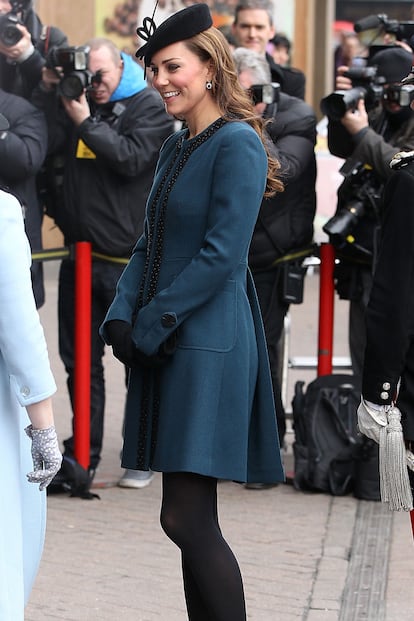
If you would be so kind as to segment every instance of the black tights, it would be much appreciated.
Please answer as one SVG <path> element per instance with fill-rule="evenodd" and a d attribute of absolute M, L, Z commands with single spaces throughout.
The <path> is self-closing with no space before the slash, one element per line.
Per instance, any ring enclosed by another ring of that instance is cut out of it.
<path fill-rule="evenodd" d="M 163 495 L 161 511 L 161 525 L 166 534 L 181 549 L 184 586 L 189 621 L 246 621 L 246 614 L 242 580 L 238 564 L 230 548 L 222 536 L 218 522 L 217 505 L 217 479 L 191 473 L 163 473 Z"/>

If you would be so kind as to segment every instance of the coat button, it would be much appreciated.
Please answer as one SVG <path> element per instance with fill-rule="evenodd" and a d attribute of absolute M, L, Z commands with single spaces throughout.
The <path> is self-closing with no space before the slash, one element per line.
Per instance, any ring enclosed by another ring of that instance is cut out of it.
<path fill-rule="evenodd" d="M 391 386 L 389 382 L 384 382 L 382 388 L 384 389 L 382 390 L 389 391 L 391 387 Z"/>
<path fill-rule="evenodd" d="M 24 397 L 28 397 L 30 395 L 30 391 L 29 387 L 25 386 L 24 385 L 21 389 L 21 393 Z"/>
<path fill-rule="evenodd" d="M 385 391 L 384 391 L 380 393 L 380 398 L 383 400 L 387 400 L 389 397 L 389 393 Z"/>
<path fill-rule="evenodd" d="M 169 313 L 165 313 L 164 315 L 163 313 L 161 320 L 163 327 L 169 328 L 175 325 L 177 321 L 176 317 L 173 314 Z"/>

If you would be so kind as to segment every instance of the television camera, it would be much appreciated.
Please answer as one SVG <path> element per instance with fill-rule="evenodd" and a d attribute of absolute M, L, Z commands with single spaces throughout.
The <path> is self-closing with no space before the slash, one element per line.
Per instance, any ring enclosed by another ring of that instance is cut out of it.
<path fill-rule="evenodd" d="M 379 48 L 375 43 L 377 40 L 385 35 L 389 35 L 391 39 L 406 42 L 414 49 L 414 21 L 400 21 L 388 18 L 387 14 L 379 14 L 375 15 L 370 15 L 354 23 L 354 30 L 358 35 L 362 43 L 369 47 Z M 379 49 L 374 49 L 369 52 L 374 53 Z"/>

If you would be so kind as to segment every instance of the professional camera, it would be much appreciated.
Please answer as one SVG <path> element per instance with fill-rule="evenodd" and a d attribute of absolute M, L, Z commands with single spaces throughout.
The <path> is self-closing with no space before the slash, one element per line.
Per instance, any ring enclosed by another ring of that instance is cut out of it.
<path fill-rule="evenodd" d="M 399 41 L 406 41 L 413 49 L 414 37 L 414 21 L 400 21 L 391 19 L 385 14 L 377 14 L 368 16 L 354 23 L 354 30 L 359 36 L 362 41 L 371 46 L 374 44 L 378 37 L 383 37 L 384 33 L 390 35 Z"/>
<path fill-rule="evenodd" d="M 384 90 L 383 99 L 390 103 L 395 103 L 402 107 L 410 106 L 411 103 L 414 99 L 414 85 L 410 84 L 402 85 L 390 85 Z"/>
<path fill-rule="evenodd" d="M 365 215 L 369 216 L 375 224 L 379 222 L 380 216 L 380 204 L 382 189 L 382 184 L 377 181 L 372 169 L 359 163 L 353 166 L 349 171 L 345 172 L 346 162 L 340 172 L 346 177 L 350 178 L 350 185 L 347 191 L 347 200 L 343 200 L 343 205 L 339 208 L 333 217 L 328 220 L 322 228 L 324 232 L 329 235 L 330 241 L 333 245 L 340 248 L 348 244 L 353 244 L 360 251 L 365 254 L 372 254 L 372 248 L 367 248 L 360 244 L 353 234 L 357 225 L 361 218 Z"/>
<path fill-rule="evenodd" d="M 280 87 L 280 83 L 274 83 L 259 85 L 252 85 L 249 90 L 251 96 L 254 104 L 255 105 L 262 102 L 268 105 L 279 101 Z"/>
<path fill-rule="evenodd" d="M 78 99 L 84 91 L 89 88 L 95 83 L 99 83 L 101 80 L 100 74 L 93 75 L 88 69 L 89 47 L 85 46 L 74 46 L 76 47 L 56 48 L 52 48 L 49 53 L 47 59 L 47 67 L 55 69 L 60 67 L 63 73 L 58 86 L 58 90 L 60 94 L 69 99 Z"/>
<path fill-rule="evenodd" d="M 334 121 L 339 121 L 348 110 L 355 110 L 358 104 L 359 99 L 363 98 L 367 111 L 376 107 L 380 101 L 384 90 L 383 85 L 386 80 L 382 77 L 377 75 L 377 67 L 355 67 L 351 68 L 342 75 L 350 78 L 352 83 L 352 88 L 347 90 L 339 90 L 335 91 L 321 100 L 320 105 L 322 113 Z"/>
<path fill-rule="evenodd" d="M 29 4 L 27 0 L 11 0 L 12 11 L 6 14 L 0 16 L 0 42 L 6 47 L 13 47 L 23 36 L 17 25 L 22 23 L 19 17 L 20 12 L 27 8 L 28 4 Z"/>
<path fill-rule="evenodd" d="M 341 246 L 347 239 L 356 225 L 358 221 L 365 213 L 365 201 L 359 198 L 355 198 L 343 207 L 322 227 L 324 232 L 328 234 L 331 242 L 336 246 Z"/>

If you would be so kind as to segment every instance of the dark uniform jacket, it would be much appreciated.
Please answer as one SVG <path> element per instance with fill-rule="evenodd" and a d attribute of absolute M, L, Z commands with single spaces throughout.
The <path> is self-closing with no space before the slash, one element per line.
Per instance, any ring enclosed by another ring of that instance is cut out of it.
<path fill-rule="evenodd" d="M 311 243 L 313 236 L 313 223 L 316 207 L 316 161 L 314 148 L 316 140 L 316 118 L 314 112 L 310 106 L 297 98 L 281 93 L 279 103 L 267 106 L 263 117 L 273 119 L 266 128 L 272 140 L 270 147 L 272 153 L 281 163 L 280 175 L 285 187 L 284 192 L 278 193 L 270 199 L 263 200 L 250 247 L 249 264 L 253 270 L 270 268 L 272 262 L 293 250 Z"/>
<path fill-rule="evenodd" d="M 363 398 L 378 404 L 389 404 L 395 399 L 398 381 L 401 377 L 401 387 L 397 404 L 402 411 L 404 432 L 407 439 L 414 440 L 414 211 L 412 201 L 414 194 L 414 161 L 398 170 L 392 171 L 384 193 L 384 216 L 380 249 L 370 299 L 366 313 L 367 341 L 365 355 L 362 390 Z"/>

